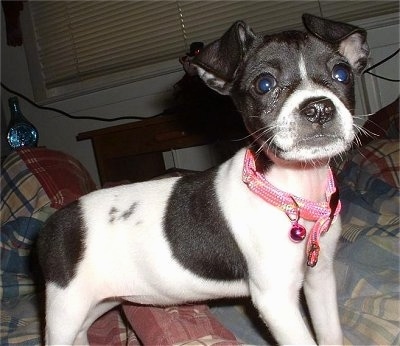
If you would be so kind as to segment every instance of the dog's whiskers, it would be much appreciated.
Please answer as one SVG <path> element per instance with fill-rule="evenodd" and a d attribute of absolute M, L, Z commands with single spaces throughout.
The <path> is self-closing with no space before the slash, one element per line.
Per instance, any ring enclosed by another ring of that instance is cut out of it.
<path fill-rule="evenodd" d="M 264 127 L 252 132 L 250 136 L 254 138 L 254 139 L 251 144 L 253 145 L 259 141 L 263 136 L 266 136 L 270 134 L 276 127 L 277 126 L 266 126 Z"/>
<path fill-rule="evenodd" d="M 267 134 L 274 129 L 270 126 L 266 126 L 256 130 L 249 134 L 243 137 L 236 139 L 231 140 L 234 141 L 240 141 L 245 140 L 251 138 L 256 138 L 257 141 L 262 135 Z M 255 135 L 259 134 L 257 133 L 261 133 L 260 135 L 256 137 Z M 254 144 L 255 140 L 251 143 Z"/>
<path fill-rule="evenodd" d="M 272 135 L 274 136 L 268 138 L 267 140 L 262 142 L 259 147 L 257 151 L 256 150 L 256 155 L 257 157 L 264 152 L 266 146 L 266 151 L 271 151 L 272 148 L 271 147 L 273 143 L 276 136 L 276 134 Z M 276 150 L 277 149 L 272 150 L 275 152 Z"/>
<path fill-rule="evenodd" d="M 379 134 L 373 132 L 359 125 L 354 123 L 353 125 L 356 130 L 355 140 L 357 144 L 361 146 L 361 140 L 359 134 L 360 134 L 364 135 L 373 139 L 379 137 Z"/>

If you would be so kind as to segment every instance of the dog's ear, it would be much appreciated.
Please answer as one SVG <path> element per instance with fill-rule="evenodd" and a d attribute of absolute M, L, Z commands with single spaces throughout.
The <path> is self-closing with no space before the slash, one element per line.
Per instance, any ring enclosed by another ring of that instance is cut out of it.
<path fill-rule="evenodd" d="M 308 31 L 318 38 L 322 40 L 333 44 L 337 44 L 340 53 L 347 58 L 354 71 L 360 73 L 366 66 L 369 53 L 369 48 L 366 39 L 367 34 L 365 30 L 361 28 L 345 23 L 338 22 L 314 16 L 310 14 L 303 14 L 303 21 L 304 25 Z"/>
<path fill-rule="evenodd" d="M 254 40 L 256 36 L 248 26 L 243 21 L 236 21 L 230 28 L 221 38 L 206 46 L 195 58 L 192 62 L 197 68 L 200 78 L 211 88 L 222 94 L 229 94 L 231 86 L 240 63 L 251 44 Z"/>

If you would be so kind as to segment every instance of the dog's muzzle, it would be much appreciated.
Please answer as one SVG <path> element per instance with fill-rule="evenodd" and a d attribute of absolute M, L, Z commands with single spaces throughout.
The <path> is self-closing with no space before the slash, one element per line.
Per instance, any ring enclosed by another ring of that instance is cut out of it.
<path fill-rule="evenodd" d="M 304 116 L 310 123 L 322 125 L 332 120 L 336 111 L 336 107 L 330 99 L 326 98 L 316 98 L 318 99 L 306 100 L 300 107 L 300 115 Z"/>

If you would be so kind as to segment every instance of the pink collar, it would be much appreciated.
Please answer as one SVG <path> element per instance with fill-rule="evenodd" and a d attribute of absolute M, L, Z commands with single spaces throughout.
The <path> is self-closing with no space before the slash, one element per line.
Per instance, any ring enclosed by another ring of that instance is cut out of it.
<path fill-rule="evenodd" d="M 330 226 L 335 220 L 340 211 L 341 207 L 335 183 L 331 169 L 328 170 L 328 184 L 326 194 L 326 202 L 320 203 L 312 202 L 300 197 L 294 196 L 286 192 L 280 190 L 271 184 L 261 173 L 257 172 L 254 156 L 251 150 L 247 149 L 245 156 L 242 180 L 246 183 L 249 189 L 265 201 L 282 210 L 288 217 L 292 223 L 289 235 L 291 240 L 295 242 L 302 241 L 306 236 L 306 229 L 298 223 L 300 218 L 311 221 L 316 221 L 311 230 L 307 245 L 307 266 L 314 267 L 317 263 L 320 249 L 319 244 L 319 239 L 322 234 L 328 231 Z"/>

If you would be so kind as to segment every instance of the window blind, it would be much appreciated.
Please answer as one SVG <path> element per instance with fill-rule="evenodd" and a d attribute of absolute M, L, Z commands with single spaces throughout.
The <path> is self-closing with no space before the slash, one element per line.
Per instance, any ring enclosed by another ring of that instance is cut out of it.
<path fill-rule="evenodd" d="M 185 26 L 186 39 L 189 41 L 204 41 L 208 42 L 217 38 L 230 27 L 233 22 L 239 19 L 244 20 L 256 32 L 272 33 L 285 29 L 301 28 L 301 16 L 304 12 L 320 15 L 318 1 L 238 1 L 234 2 L 216 1 L 187 1 L 180 4 L 182 10 Z"/>
<path fill-rule="evenodd" d="M 245 20 L 256 32 L 270 33 L 286 29 L 301 28 L 301 14 L 306 12 L 337 20 L 350 21 L 399 11 L 398 1 L 342 1 L 320 0 L 295 1 L 179 1 L 29 1 L 29 12 L 32 20 L 36 52 L 40 67 L 43 81 L 42 86 L 48 91 L 47 95 L 58 95 L 78 89 L 85 93 L 85 85 L 101 87 L 119 80 L 136 80 L 138 76 L 145 77 L 151 74 L 171 71 L 172 65 L 176 72 L 180 67 L 177 59 L 188 51 L 191 42 L 200 41 L 207 43 L 217 38 L 237 19 Z M 174 61 L 174 64 L 163 65 L 167 61 Z"/>
<path fill-rule="evenodd" d="M 176 5 L 172 3 L 145 1 L 132 2 L 96 1 L 35 1 L 31 3 L 32 17 L 36 33 L 38 51 L 47 88 L 53 87 L 92 78 L 99 76 L 146 65 L 176 57 L 177 53 L 181 53 L 184 46 L 179 16 Z"/>

